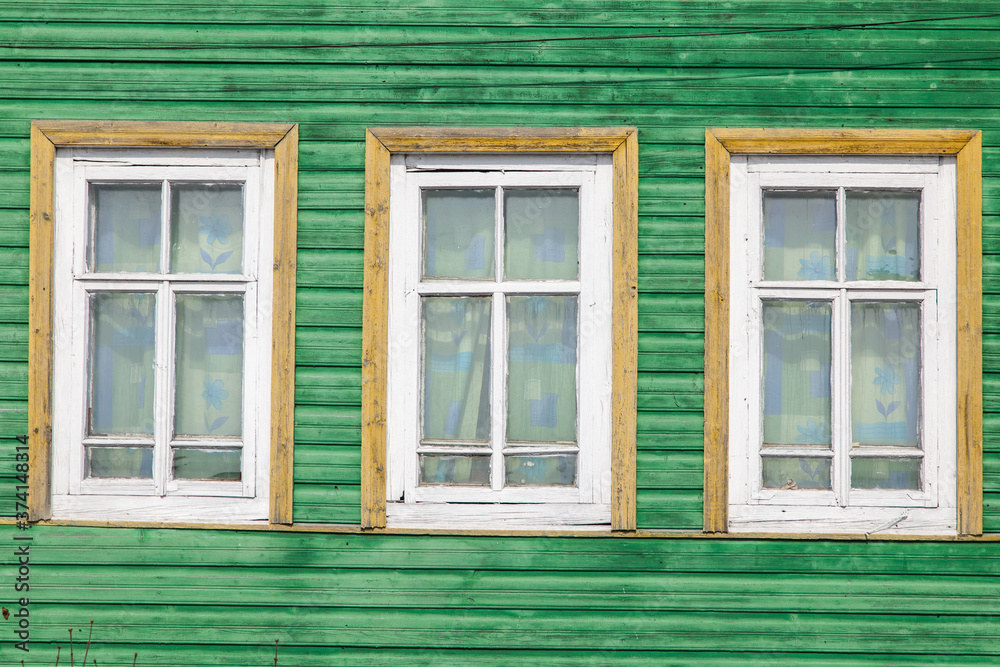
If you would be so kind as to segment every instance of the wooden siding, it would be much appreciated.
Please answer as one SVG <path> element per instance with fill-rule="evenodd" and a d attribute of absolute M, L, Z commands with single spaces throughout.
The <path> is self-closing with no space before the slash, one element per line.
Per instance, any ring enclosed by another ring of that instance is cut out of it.
<path fill-rule="evenodd" d="M 704 309 L 704 131 L 706 127 L 820 127 L 957 128 L 983 130 L 983 280 L 984 532 L 1000 533 L 1000 121 L 997 32 L 1000 22 L 982 2 L 864 4 L 841 2 L 569 2 L 434 0 L 407 2 L 252 4 L 198 0 L 126 0 L 30 3 L 0 0 L 0 515 L 13 512 L 14 437 L 27 432 L 29 128 L 32 119 L 224 121 L 299 123 L 299 202 L 295 350 L 294 522 L 360 524 L 362 303 L 365 127 L 395 125 L 636 126 L 639 130 L 639 242 L 637 522 L 640 529 L 702 529 Z M 273 638 L 281 638 L 281 665 L 537 665 L 789 664 L 842 665 L 1000 662 L 1000 549 L 993 543 L 858 542 L 651 538 L 514 538 L 317 534 L 39 526 L 32 529 L 32 664 L 54 663 L 55 644 L 94 618 L 98 664 L 129 664 L 134 649 L 148 665 L 270 665 Z M 10 524 L 0 526 L 0 540 L 12 546 Z"/>

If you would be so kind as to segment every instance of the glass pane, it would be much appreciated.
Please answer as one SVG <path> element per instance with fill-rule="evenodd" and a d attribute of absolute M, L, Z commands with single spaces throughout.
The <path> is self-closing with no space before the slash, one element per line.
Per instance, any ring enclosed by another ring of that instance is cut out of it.
<path fill-rule="evenodd" d="M 153 430 L 154 400 L 154 349 L 155 295 L 139 293 L 105 293 L 91 295 L 91 337 L 89 434 L 94 435 L 127 434 L 151 434 Z"/>
<path fill-rule="evenodd" d="M 920 447 L 919 429 L 920 415 L 920 305 L 916 303 L 876 303 L 853 302 L 851 308 L 852 440 L 855 446 L 867 445 Z"/>
<path fill-rule="evenodd" d="M 461 189 L 439 190 L 422 190 L 425 237 L 424 244 L 424 277 L 437 278 L 494 278 L 495 229 L 495 194 L 493 189 Z"/>
<path fill-rule="evenodd" d="M 831 489 L 831 460 L 827 458 L 771 457 L 762 457 L 762 467 L 763 487 L 788 490 L 805 489 Z"/>
<path fill-rule="evenodd" d="M 921 488 L 921 458 L 911 458 L 901 459 L 856 457 L 852 459 L 851 487 L 858 489 L 900 489 L 917 490 Z"/>
<path fill-rule="evenodd" d="M 153 449 L 149 447 L 87 447 L 87 478 L 152 478 Z"/>
<path fill-rule="evenodd" d="M 162 187 L 160 183 L 144 183 L 90 184 L 92 246 L 89 252 L 89 264 L 95 272 L 158 272 L 160 263 Z"/>
<path fill-rule="evenodd" d="M 241 481 L 241 449 L 205 449 L 173 448 L 173 478 L 180 479 L 216 480 Z"/>
<path fill-rule="evenodd" d="M 241 436 L 242 430 L 243 330 L 243 295 L 178 294 L 176 298 L 177 329 L 176 338 L 176 373 L 175 434 L 179 436 Z"/>
<path fill-rule="evenodd" d="M 537 189 L 533 190 L 508 190 L 504 191 L 505 231 L 505 274 L 508 279 L 575 279 L 578 275 L 579 211 L 579 195 L 576 189 Z"/>
<path fill-rule="evenodd" d="M 835 280 L 836 193 L 832 192 L 782 192 L 764 191 L 763 196 L 764 258 L 764 278 L 770 280 Z"/>
<path fill-rule="evenodd" d="M 424 338 L 423 361 L 423 440 L 442 440 L 487 441 L 490 437 L 491 412 L 490 399 L 490 333 L 491 301 L 490 297 L 430 297 L 422 299 L 422 311 Z"/>
<path fill-rule="evenodd" d="M 576 370 L 577 354 L 577 296 L 510 296 L 508 302 L 508 337 L 509 341 L 507 439 L 511 441 L 550 442 L 576 442 L 577 403 Z"/>
<path fill-rule="evenodd" d="M 846 276 L 848 280 L 891 280 L 914 281 L 919 280 L 919 234 L 920 192 L 878 191 L 846 191 Z"/>
<path fill-rule="evenodd" d="M 423 454 L 419 456 L 420 468 L 420 484 L 438 484 L 476 486 L 488 486 L 490 482 L 490 456 L 445 455 L 441 454 Z"/>
<path fill-rule="evenodd" d="M 242 272 L 244 216 L 243 185 L 239 183 L 171 183 L 171 271 L 175 273 L 197 272 L 238 273 Z"/>
<path fill-rule="evenodd" d="M 561 455 L 522 455 L 505 457 L 506 475 L 506 486 L 573 486 L 576 482 L 576 468 L 577 456 L 570 454 Z"/>
<path fill-rule="evenodd" d="M 763 445 L 818 445 L 828 448 L 831 442 L 831 305 L 827 302 L 790 302 L 766 301 L 763 305 Z"/>

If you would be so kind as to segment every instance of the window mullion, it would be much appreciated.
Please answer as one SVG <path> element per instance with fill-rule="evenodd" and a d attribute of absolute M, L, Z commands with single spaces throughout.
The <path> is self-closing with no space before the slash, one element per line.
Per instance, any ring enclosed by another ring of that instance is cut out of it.
<path fill-rule="evenodd" d="M 154 481 L 157 496 L 166 495 L 169 474 L 170 445 L 175 395 L 172 389 L 175 371 L 173 361 L 175 354 L 175 343 L 172 328 L 174 317 L 174 295 L 169 282 L 162 282 L 157 292 L 156 324 L 155 329 L 155 393 L 154 424 Z"/>
<path fill-rule="evenodd" d="M 170 262 L 171 236 L 170 222 L 172 213 L 169 181 L 165 179 L 162 183 L 161 206 L 161 222 L 160 273 L 166 274 L 171 272 Z"/>
<path fill-rule="evenodd" d="M 842 289 L 834 300 L 832 329 L 833 359 L 833 367 L 831 375 L 833 405 L 832 444 L 834 449 L 833 474 L 832 486 L 838 504 L 843 507 L 848 505 L 850 488 L 851 399 L 850 348 L 850 304 L 846 289 Z"/>
<path fill-rule="evenodd" d="M 491 382 L 492 429 L 491 438 L 492 453 L 491 474 L 491 487 L 495 492 L 503 488 L 504 473 L 503 466 L 504 462 L 502 453 L 506 438 L 507 404 L 506 382 L 507 378 L 507 353 L 506 298 L 502 292 L 495 292 L 493 297 L 491 338 L 494 342 L 491 352 L 492 369 Z"/>

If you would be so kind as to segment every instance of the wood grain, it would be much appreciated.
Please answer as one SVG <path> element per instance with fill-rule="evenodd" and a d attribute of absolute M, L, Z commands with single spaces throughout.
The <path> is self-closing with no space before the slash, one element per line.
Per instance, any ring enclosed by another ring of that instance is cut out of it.
<path fill-rule="evenodd" d="M 275 146 L 274 256 L 273 264 L 271 417 L 270 450 L 270 522 L 289 525 L 293 520 L 294 401 L 289 399 L 295 395 L 295 326 L 298 188 L 298 126 L 294 124 Z"/>
<path fill-rule="evenodd" d="M 365 149 L 365 232 L 363 313 L 362 387 L 361 525 L 365 528 L 383 528 L 386 523 L 386 414 L 387 390 L 388 299 L 390 152 L 371 131 L 367 131 Z"/>
<path fill-rule="evenodd" d="M 55 145 L 34 122 L 31 127 L 30 230 L 29 335 L 28 417 L 29 473 L 29 520 L 37 521 L 51 517 L 52 360 L 52 294 L 55 209 L 54 190 Z"/>
<path fill-rule="evenodd" d="M 957 319 L 958 325 L 957 348 L 957 383 L 958 395 L 957 418 L 958 532 L 962 535 L 980 535 L 983 529 L 983 409 L 982 384 L 982 135 L 977 131 L 957 156 L 957 248 Z"/>
<path fill-rule="evenodd" d="M 966 130 L 872 129 L 773 129 L 740 128 L 736 129 L 712 129 L 711 133 L 730 153 L 747 154 L 815 154 L 838 155 L 866 154 L 881 155 L 933 155 L 958 154 L 977 132 Z"/>
<path fill-rule="evenodd" d="M 441 127 L 395 127 L 391 128 L 373 128 L 369 131 L 392 153 L 435 152 L 466 153 L 529 152 L 555 153 L 572 152 L 595 152 L 610 153 L 616 150 L 630 133 L 634 133 L 634 128 L 599 128 L 584 127 L 562 128 L 463 128 Z"/>
<path fill-rule="evenodd" d="M 35 125 L 57 146 L 122 146 L 205 147 L 274 148 L 294 127 L 290 124 L 255 123 L 130 121 L 36 121 Z"/>
<path fill-rule="evenodd" d="M 638 302 L 638 133 L 632 130 L 613 153 L 613 214 L 614 236 L 613 244 L 612 329 L 612 467 L 611 528 L 616 531 L 634 531 L 636 527 L 636 429 Z"/>
<path fill-rule="evenodd" d="M 728 531 L 729 371 L 729 213 L 730 193 L 729 174 L 730 154 L 710 129 L 705 131 L 705 289 L 704 476 L 703 527 L 706 532 L 721 533 Z"/>

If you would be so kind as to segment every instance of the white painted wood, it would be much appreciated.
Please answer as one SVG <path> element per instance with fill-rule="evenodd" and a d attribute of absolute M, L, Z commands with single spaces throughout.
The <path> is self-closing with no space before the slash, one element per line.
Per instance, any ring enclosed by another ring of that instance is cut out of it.
<path fill-rule="evenodd" d="M 396 503 L 387 503 L 387 521 L 391 526 L 422 528 L 436 528 L 454 530 L 458 527 L 473 529 L 502 527 L 506 529 L 564 529 L 571 526 L 574 530 L 589 529 L 607 531 L 610 524 L 610 505 L 584 505 L 572 503 L 555 503 L 533 506 L 502 504 L 490 504 L 482 505 L 466 504 Z"/>
<path fill-rule="evenodd" d="M 267 518 L 269 442 L 270 414 L 271 307 L 273 250 L 274 166 L 273 151 L 170 149 L 78 149 L 57 153 L 56 216 L 54 287 L 55 310 L 54 349 L 56 374 L 53 427 L 53 509 L 55 518 L 98 518 L 106 520 L 204 521 L 245 521 Z M 175 299 L 178 293 L 244 295 L 243 439 L 213 438 L 172 441 L 176 334 Z M 145 292 L 155 294 L 154 400 L 155 404 L 153 437 L 87 437 L 86 422 L 90 341 L 90 298 L 100 292 Z M 244 185 L 243 274 L 168 274 L 170 247 L 170 183 L 184 181 L 239 182 Z M 88 215 L 88 182 L 161 182 L 163 190 L 161 214 L 161 271 L 157 273 L 94 273 L 87 270 L 90 227 Z M 243 452 L 242 482 L 171 480 L 172 445 L 240 448 Z M 86 479 L 84 445 L 125 446 L 151 443 L 154 452 L 153 479 Z"/>
<path fill-rule="evenodd" d="M 578 171 L 580 167 L 586 167 L 598 164 L 600 160 L 599 156 L 592 154 L 571 154 L 554 156 L 549 154 L 520 154 L 514 159 L 509 155 L 491 155 L 487 154 L 473 155 L 451 154 L 415 154 L 402 157 L 408 171 L 491 171 L 508 172 L 527 171 L 531 172 L 544 171 Z"/>
<path fill-rule="evenodd" d="M 748 171 L 764 173 L 773 172 L 798 172 L 811 174 L 834 173 L 869 173 L 880 174 L 888 172 L 897 173 L 937 173 L 939 161 L 938 156 L 852 156 L 846 160 L 840 156 L 758 155 L 746 156 Z"/>
<path fill-rule="evenodd" d="M 731 162 L 730 305 L 730 529 L 737 531 L 801 532 L 869 532 L 891 523 L 890 532 L 922 534 L 953 534 L 955 530 L 956 482 L 955 275 L 956 257 L 955 158 L 895 158 L 734 156 Z M 921 417 L 922 449 L 852 447 L 850 431 L 850 304 L 855 301 L 909 301 L 921 304 Z M 825 301 L 832 306 L 831 422 L 832 448 L 824 452 L 788 447 L 761 447 L 762 346 L 761 337 L 761 306 L 767 299 Z M 921 281 L 844 281 L 846 190 L 851 189 L 921 190 Z M 836 281 L 762 281 L 762 189 L 798 189 L 836 191 L 838 219 Z M 923 488 L 914 491 L 850 489 L 850 460 L 870 455 L 924 459 Z M 831 490 L 761 489 L 761 457 L 780 456 L 832 456 Z"/>
<path fill-rule="evenodd" d="M 425 156 L 415 159 L 392 156 L 390 164 L 389 370 L 387 490 L 389 526 L 427 525 L 427 521 L 444 521 L 452 528 L 484 520 L 496 527 L 509 520 L 526 525 L 564 525 L 581 512 L 606 529 L 611 511 L 600 510 L 610 502 L 611 288 L 611 163 L 608 157 L 585 156 L 568 160 L 546 156 L 524 160 L 504 156 Z M 578 294 L 578 439 L 576 443 L 504 443 L 506 430 L 507 297 L 520 294 Z M 422 381 L 420 297 L 438 295 L 477 295 L 491 298 L 491 443 L 421 443 Z M 504 222 L 502 190 L 506 187 L 576 188 L 580 193 L 580 280 L 507 281 L 503 279 Z M 434 280 L 421 278 L 423 231 L 420 189 L 448 187 L 495 188 L 495 280 Z M 578 453 L 578 484 L 574 487 L 505 487 L 504 455 L 529 452 Z M 418 454 L 422 452 L 489 453 L 492 461 L 490 487 L 419 485 Z M 568 504 L 575 513 L 551 513 L 553 504 Z"/>

